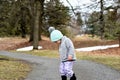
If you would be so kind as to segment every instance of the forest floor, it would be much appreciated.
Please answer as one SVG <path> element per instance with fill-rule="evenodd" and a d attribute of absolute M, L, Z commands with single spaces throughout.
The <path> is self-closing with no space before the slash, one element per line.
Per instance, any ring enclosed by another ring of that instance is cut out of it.
<path fill-rule="evenodd" d="M 24 39 L 19 37 L 3 37 L 5 38 L 0 38 L 0 50 L 16 50 L 16 49 L 32 45 L 32 42 L 29 42 L 29 39 L 27 38 Z M 76 48 L 80 48 L 93 46 L 97 46 L 101 45 L 101 46 L 105 45 L 109 45 L 118 44 L 118 41 L 114 41 L 108 40 L 110 41 L 106 40 L 101 40 L 97 38 L 93 38 L 86 36 L 81 36 L 74 38 L 73 42 L 75 47 Z M 39 40 L 39 45 L 43 47 L 44 50 L 54 50 L 58 49 L 58 45 L 54 43 L 52 43 L 49 39 L 49 38 L 42 36 L 42 40 L 40 42 Z M 120 55 L 120 48 L 118 47 L 116 48 L 112 48 L 101 50 L 93 51 L 90 53 L 95 54 L 109 54 L 109 55 L 111 54 Z"/>

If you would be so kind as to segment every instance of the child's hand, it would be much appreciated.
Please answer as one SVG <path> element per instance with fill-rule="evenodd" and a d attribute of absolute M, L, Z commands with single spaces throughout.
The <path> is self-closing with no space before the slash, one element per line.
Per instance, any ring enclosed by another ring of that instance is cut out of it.
<path fill-rule="evenodd" d="M 69 55 L 68 58 L 69 61 L 72 60 L 72 55 Z"/>

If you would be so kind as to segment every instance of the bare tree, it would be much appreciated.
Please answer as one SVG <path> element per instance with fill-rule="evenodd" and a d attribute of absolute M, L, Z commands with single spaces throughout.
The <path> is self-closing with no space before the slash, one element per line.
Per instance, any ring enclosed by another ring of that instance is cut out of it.
<path fill-rule="evenodd" d="M 33 49 L 38 49 L 39 40 L 40 38 L 40 33 L 42 32 L 40 32 L 42 25 L 42 19 L 43 13 L 42 15 L 43 11 L 43 7 L 44 3 L 43 5 L 44 1 L 45 0 L 36 0 L 35 3 L 35 14 L 34 18 L 35 16 L 34 20 L 35 18 L 34 22 L 35 20 L 34 24 L 33 37 Z"/>
<path fill-rule="evenodd" d="M 41 33 L 40 35 L 41 31 L 42 23 L 43 9 L 44 1 L 46 0 L 30 0 L 30 4 L 29 8 L 31 15 L 31 29 L 30 40 L 28 41 L 33 41 L 33 49 L 38 49 L 39 41 L 40 38 L 41 40 Z"/>
<path fill-rule="evenodd" d="M 100 22 L 101 28 L 100 29 L 101 35 L 100 33 L 101 39 L 104 39 L 104 31 L 105 33 L 104 26 L 105 26 L 104 21 L 104 15 L 103 17 L 104 13 L 103 15 L 104 9 L 103 1 L 105 0 L 100 0 L 100 10 L 101 8 L 100 14 L 100 16 L 99 20 L 100 18 Z"/>

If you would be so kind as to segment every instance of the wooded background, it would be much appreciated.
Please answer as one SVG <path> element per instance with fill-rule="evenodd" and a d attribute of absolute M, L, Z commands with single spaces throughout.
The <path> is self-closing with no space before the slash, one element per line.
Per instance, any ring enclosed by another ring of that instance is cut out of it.
<path fill-rule="evenodd" d="M 78 7 L 73 7 L 71 4 L 70 7 L 65 6 L 60 0 L 36 0 L 0 0 L 0 37 L 9 36 L 20 36 L 24 38 L 27 36 L 25 35 L 29 35 L 29 41 L 33 41 L 33 43 L 34 49 L 38 49 L 38 43 L 40 39 L 41 41 L 41 35 L 49 36 L 48 28 L 51 26 L 55 27 L 57 29 L 61 30 L 65 35 L 70 36 L 85 34 L 92 34 L 92 37 L 97 36 L 95 35 L 100 36 L 101 39 L 118 39 L 120 42 L 120 0 L 90 0 L 94 3 L 91 5 L 82 5 L 85 6 L 85 7 L 90 9 L 94 8 L 98 9 L 97 11 L 93 11 L 90 13 L 84 13 L 80 11 Z M 113 4 L 108 6 L 107 3 L 108 5 L 110 1 L 113 1 Z M 66 0 L 70 5 L 69 0 Z M 84 19 L 81 18 L 83 18 L 82 14 L 84 14 Z"/>

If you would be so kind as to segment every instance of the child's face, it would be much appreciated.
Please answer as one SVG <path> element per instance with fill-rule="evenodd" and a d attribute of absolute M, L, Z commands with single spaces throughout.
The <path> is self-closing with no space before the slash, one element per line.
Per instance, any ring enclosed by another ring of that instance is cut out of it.
<path fill-rule="evenodd" d="M 55 41 L 55 43 L 60 44 L 61 42 L 61 40 L 57 40 L 59 41 Z"/>

